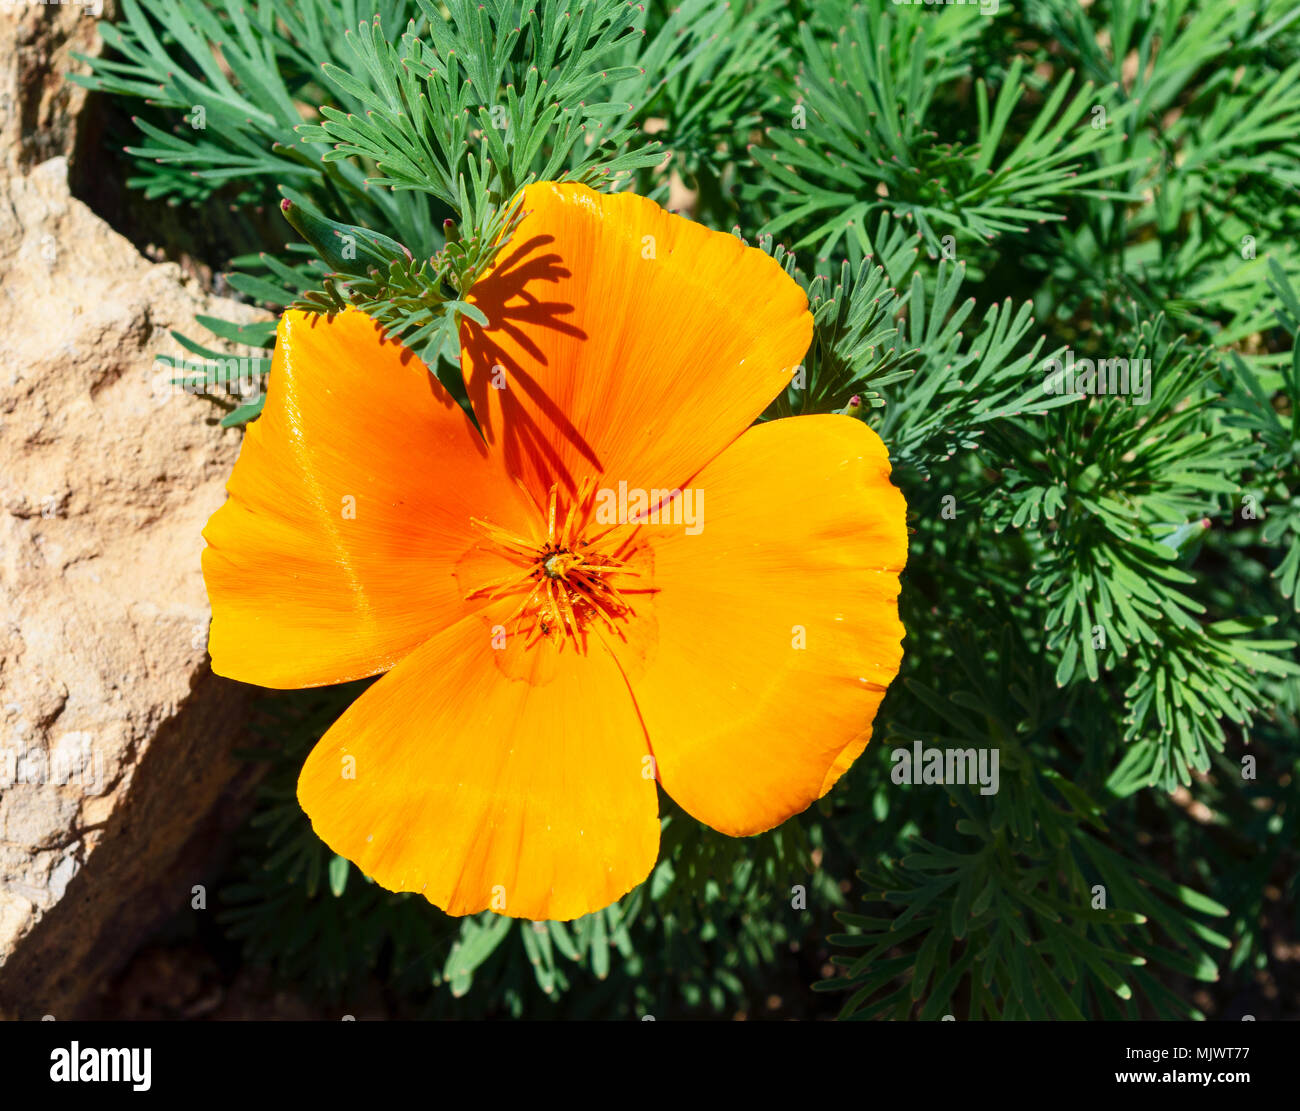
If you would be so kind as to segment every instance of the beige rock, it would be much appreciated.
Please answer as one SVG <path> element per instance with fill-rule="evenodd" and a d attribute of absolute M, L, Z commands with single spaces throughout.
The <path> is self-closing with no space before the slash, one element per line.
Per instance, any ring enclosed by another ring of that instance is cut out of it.
<path fill-rule="evenodd" d="M 195 312 L 244 321 L 261 318 L 255 309 L 212 298 L 174 264 L 152 264 L 67 192 L 67 162 L 60 156 L 0 187 L 0 1015 L 72 1017 L 151 924 L 188 906 L 209 841 L 231 821 L 228 799 L 241 770 L 229 751 L 242 722 L 248 689 L 212 676 L 205 651 L 209 614 L 200 570 L 201 528 L 223 497 L 240 438 L 218 427 L 212 402 L 167 387 L 155 353 L 181 354 L 168 329 L 196 334 Z"/>
<path fill-rule="evenodd" d="M 71 56 L 76 53 L 97 58 L 102 51 L 102 43 L 96 30 L 97 17 L 115 18 L 119 0 L 65 0 L 61 3 L 32 0 L 0 0 L 0 169 L 23 170 L 55 156 L 75 157 L 78 150 L 77 123 L 87 102 L 88 91 L 63 79 L 66 72 L 88 73 L 88 67 Z"/>

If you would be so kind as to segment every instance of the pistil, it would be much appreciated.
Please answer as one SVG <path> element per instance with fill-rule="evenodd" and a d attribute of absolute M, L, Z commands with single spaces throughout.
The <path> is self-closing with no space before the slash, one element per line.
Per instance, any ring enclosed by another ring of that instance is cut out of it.
<path fill-rule="evenodd" d="M 478 547 L 490 550 L 517 565 L 514 571 L 470 591 L 465 597 L 496 600 L 520 594 L 521 600 L 504 624 L 518 630 L 528 628 L 527 645 L 544 636 L 561 646 L 567 641 L 580 648 L 584 645 L 586 629 L 595 620 L 619 636 L 617 622 L 631 615 L 631 605 L 610 579 L 620 575 L 634 576 L 639 574 L 622 555 L 630 537 L 629 526 L 613 526 L 588 536 L 584 534 L 596 485 L 594 478 L 584 479 L 560 522 L 558 485 L 551 486 L 545 512 L 529 497 L 541 517 L 546 537 L 541 541 L 518 536 L 487 521 L 472 519 L 473 526 L 487 541 Z"/>

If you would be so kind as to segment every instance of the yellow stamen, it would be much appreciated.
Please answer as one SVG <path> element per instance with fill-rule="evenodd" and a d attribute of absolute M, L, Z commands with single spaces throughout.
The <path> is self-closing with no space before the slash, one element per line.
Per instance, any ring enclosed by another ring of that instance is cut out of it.
<path fill-rule="evenodd" d="M 498 599 L 520 594 L 522 599 L 505 623 L 529 628 L 526 647 L 543 635 L 562 646 L 566 640 L 582 648 L 587 626 L 595 619 L 618 635 L 617 621 L 631 615 L 631 605 L 609 579 L 614 576 L 639 574 L 624 557 L 635 530 L 619 534 L 622 524 L 605 528 L 589 536 L 584 534 L 597 481 L 589 477 L 582 481 L 565 509 L 561 523 L 559 486 L 551 485 L 544 512 L 532 494 L 520 483 L 540 518 L 545 540 L 520 537 L 493 523 L 473 518 L 472 525 L 486 539 L 481 548 L 494 551 L 517 566 L 514 572 L 492 580 L 467 593 L 466 598 Z"/>

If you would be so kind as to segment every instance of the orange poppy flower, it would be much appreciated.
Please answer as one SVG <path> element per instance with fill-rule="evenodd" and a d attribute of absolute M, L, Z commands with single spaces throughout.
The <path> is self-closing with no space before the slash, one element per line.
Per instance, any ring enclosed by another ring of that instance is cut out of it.
<path fill-rule="evenodd" d="M 478 427 L 419 360 L 354 309 L 329 317 L 287 311 L 280 322 L 264 413 L 249 428 L 222 507 L 207 524 L 203 568 L 213 611 L 210 649 L 216 673 L 266 687 L 310 687 L 385 672 L 316 744 L 301 773 L 297 795 L 322 840 L 387 889 L 418 892 L 453 915 L 491 909 L 517 918 L 571 919 L 608 905 L 648 877 L 658 854 L 657 782 L 693 817 L 734 837 L 769 830 L 822 797 L 867 745 L 873 716 L 902 659 L 896 598 L 906 553 L 905 510 L 879 436 L 851 417 L 825 414 L 752 424 L 791 376 L 810 343 L 812 323 L 803 291 L 769 256 L 630 194 L 601 195 L 575 183 L 528 186 L 523 223 L 469 297 L 489 322 L 462 324 L 462 370 Z"/>

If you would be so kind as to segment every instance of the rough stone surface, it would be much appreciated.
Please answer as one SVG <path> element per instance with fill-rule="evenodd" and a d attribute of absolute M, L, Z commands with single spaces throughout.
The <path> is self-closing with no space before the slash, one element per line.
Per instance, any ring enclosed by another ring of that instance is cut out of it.
<path fill-rule="evenodd" d="M 63 79 L 68 72 L 86 73 L 89 67 L 73 58 L 74 53 L 95 57 L 102 53 L 102 42 L 96 30 L 97 14 L 111 20 L 117 12 L 117 0 L 88 0 L 62 3 L 0 2 L 0 169 L 17 172 L 59 155 L 74 159 L 89 136 L 79 136 L 78 126 L 87 102 L 88 91 Z"/>
<path fill-rule="evenodd" d="M 201 879 L 205 850 L 232 821 L 230 801 L 243 773 L 229 752 L 243 722 L 248 689 L 212 676 L 204 651 L 209 617 L 200 570 L 201 528 L 224 498 L 224 485 L 238 450 L 238 435 L 216 427 L 219 412 L 209 400 L 162 387 L 155 353 L 181 354 L 168 330 L 194 333 L 195 312 L 244 321 L 260 318 L 254 309 L 212 298 L 174 264 L 152 264 L 67 192 L 67 162 L 60 156 L 0 185 L 0 1017 L 76 1016 L 105 974 L 125 958 L 150 925 L 190 905 L 190 886 Z"/>

